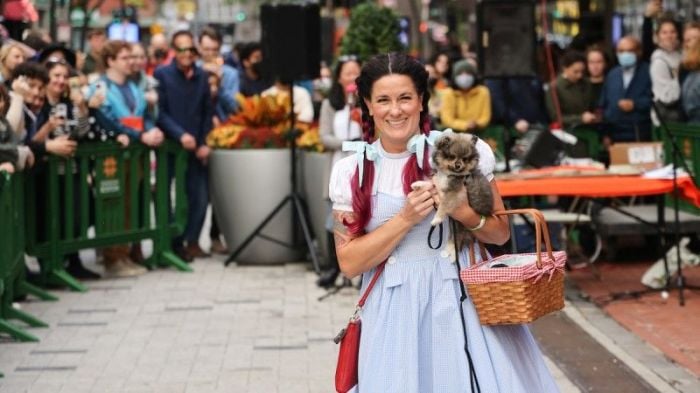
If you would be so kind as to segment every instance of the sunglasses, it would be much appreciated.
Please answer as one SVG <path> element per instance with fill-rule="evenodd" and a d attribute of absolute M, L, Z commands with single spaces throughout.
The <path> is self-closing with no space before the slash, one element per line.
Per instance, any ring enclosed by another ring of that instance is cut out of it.
<path fill-rule="evenodd" d="M 60 64 L 68 66 L 67 65 L 69 64 L 63 59 L 58 57 L 54 57 L 52 56 L 45 60 L 45 64 L 48 65 Z"/>
<path fill-rule="evenodd" d="M 178 53 L 182 53 L 189 52 L 193 54 L 195 54 L 197 53 L 197 49 L 194 47 L 185 47 L 179 48 L 175 47 L 174 50 Z"/>
<path fill-rule="evenodd" d="M 338 57 L 338 62 L 345 62 L 352 61 L 356 61 L 358 60 L 358 56 L 350 54 L 348 55 L 342 55 Z"/>

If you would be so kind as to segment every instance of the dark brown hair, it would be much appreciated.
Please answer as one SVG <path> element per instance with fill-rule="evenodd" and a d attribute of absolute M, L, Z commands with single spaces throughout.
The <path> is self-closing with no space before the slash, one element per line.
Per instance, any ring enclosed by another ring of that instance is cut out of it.
<path fill-rule="evenodd" d="M 373 120 L 370 115 L 365 100 L 370 100 L 374 83 L 381 78 L 388 75 L 404 75 L 410 78 L 418 95 L 422 98 L 422 111 L 420 115 L 420 132 L 426 134 L 430 133 L 430 118 L 428 110 L 428 103 L 430 96 L 428 89 L 428 74 L 423 65 L 417 60 L 403 53 L 389 53 L 375 56 L 365 63 L 356 82 L 358 87 L 359 101 L 362 111 L 363 140 L 371 144 L 376 138 Z M 344 222 L 351 234 L 361 234 L 368 223 L 371 215 L 371 195 L 373 187 L 375 170 L 374 164 L 365 157 L 362 163 L 364 171 L 363 182 L 359 184 L 359 166 L 351 179 L 352 199 L 352 206 L 356 218 L 351 222 Z M 411 183 L 429 177 L 432 172 L 429 157 L 429 149 L 425 148 L 423 158 L 423 170 L 419 167 L 416 155 L 412 154 L 403 169 L 402 178 L 404 193 L 408 194 L 411 190 Z"/>

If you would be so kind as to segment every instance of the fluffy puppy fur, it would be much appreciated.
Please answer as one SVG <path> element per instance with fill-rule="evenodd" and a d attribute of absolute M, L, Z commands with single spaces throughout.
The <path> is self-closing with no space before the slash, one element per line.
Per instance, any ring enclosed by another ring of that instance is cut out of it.
<path fill-rule="evenodd" d="M 441 201 L 431 225 L 435 226 L 441 222 L 458 207 L 468 201 L 473 210 L 481 215 L 488 216 L 493 214 L 493 193 L 489 182 L 479 169 L 479 154 L 476 148 L 478 136 L 470 134 L 461 134 L 450 132 L 446 132 L 436 141 L 432 159 L 436 174 L 434 178 L 435 184 L 441 195 Z M 456 222 L 457 229 L 453 236 L 459 251 L 473 239 L 472 233 L 460 223 Z M 455 246 L 451 239 L 447 246 L 453 261 L 456 261 Z"/>

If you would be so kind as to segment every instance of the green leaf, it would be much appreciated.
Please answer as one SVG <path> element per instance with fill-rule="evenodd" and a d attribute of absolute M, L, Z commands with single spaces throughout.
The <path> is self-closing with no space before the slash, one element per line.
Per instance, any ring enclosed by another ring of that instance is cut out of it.
<path fill-rule="evenodd" d="M 362 62 L 377 54 L 401 51 L 405 50 L 399 39 L 400 25 L 398 16 L 389 8 L 380 7 L 373 3 L 363 3 L 353 8 L 351 12 L 350 23 L 341 43 L 341 55 L 356 55 Z"/>

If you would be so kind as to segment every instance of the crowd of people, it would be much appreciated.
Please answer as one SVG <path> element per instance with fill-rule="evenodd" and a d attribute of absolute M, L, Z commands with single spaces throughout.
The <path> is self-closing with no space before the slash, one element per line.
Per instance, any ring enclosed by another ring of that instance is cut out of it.
<path fill-rule="evenodd" d="M 189 31 L 177 31 L 169 38 L 161 34 L 152 35 L 148 46 L 107 39 L 104 29 L 94 29 L 87 34 L 88 52 L 82 54 L 50 41 L 46 35 L 30 33 L 23 43 L 7 40 L 0 50 L 0 112 L 0 170 L 11 172 L 31 167 L 40 174 L 47 153 L 70 158 L 81 141 L 113 138 L 125 147 L 133 142 L 156 148 L 167 138 L 178 142 L 189 154 L 186 181 L 188 213 L 184 234 L 173 243 L 176 253 L 186 261 L 210 255 L 198 245 L 209 201 L 207 163 L 210 151 L 205 142 L 207 134 L 239 109 L 236 95 L 288 95 L 293 88 L 294 109 L 298 122 L 318 121 L 321 140 L 326 150 L 334 152 L 333 163 L 343 158 L 342 141 L 361 139 L 363 127 L 355 84 L 362 65 L 360 59 L 350 55 L 336 57 L 332 67 L 322 64 L 319 79 L 292 86 L 291 81 L 267 79 L 263 67 L 263 50 L 258 42 L 236 44 L 232 53 L 222 53 L 222 37 L 215 29 L 203 28 L 196 37 Z M 662 17 L 657 1 L 649 2 L 644 31 L 654 29 L 654 34 L 645 34 L 641 39 L 628 34 L 616 43 L 614 62 L 611 49 L 600 45 L 565 49 L 554 61 L 560 67 L 555 75 L 526 78 L 483 79 L 474 54 L 466 50 L 454 52 L 440 51 L 422 63 L 428 73 L 429 111 L 432 128 L 478 133 L 494 123 L 525 132 L 535 126 L 569 129 L 583 125 L 598 130 L 604 146 L 621 141 L 650 141 L 652 126 L 659 116 L 668 121 L 700 122 L 700 22 L 687 23 L 682 31 L 672 18 Z M 125 245 L 102 250 L 107 275 L 117 276 L 143 274 L 143 255 L 139 245 Z M 82 279 L 96 275 L 83 267 L 77 254 L 67 257 L 67 270 Z M 214 219 L 209 234 L 212 240 L 211 252 L 228 252 Z M 332 267 L 321 284 L 333 283 L 339 269 Z M 107 137 L 95 130 L 109 130 Z"/>
<path fill-rule="evenodd" d="M 222 36 L 215 30 L 205 27 L 196 38 L 190 31 L 176 31 L 169 40 L 162 34 L 152 35 L 149 46 L 118 40 L 108 40 L 103 29 L 94 29 L 87 34 L 88 52 L 81 54 L 61 44 L 52 43 L 45 34 L 30 33 L 23 43 L 7 39 L 0 51 L 0 170 L 6 172 L 31 170 L 40 192 L 46 192 L 47 154 L 68 158 L 74 155 L 79 144 L 85 141 L 102 142 L 113 139 L 124 147 L 137 142 L 154 149 L 170 138 L 189 152 L 185 178 L 188 203 L 188 213 L 184 233 L 173 241 L 174 252 L 182 259 L 189 262 L 198 257 L 209 256 L 198 243 L 209 202 L 207 164 L 210 151 L 205 142 L 208 132 L 239 109 L 235 95 L 286 94 L 291 86 L 283 81 L 271 82 L 261 76 L 262 49 L 256 42 L 237 45 L 235 55 L 222 56 Z M 140 244 L 125 244 L 99 249 L 106 276 L 114 277 L 132 276 L 146 273 Z M 84 267 L 77 252 L 66 256 L 66 271 L 79 278 L 98 278 L 97 274 Z M 228 253 L 214 220 L 210 233 L 212 241 L 211 252 Z M 45 203 L 37 202 L 37 235 L 46 237 Z M 79 177 L 75 167 L 67 166 L 60 171 L 60 176 L 74 176 L 74 187 L 89 181 Z M 313 108 L 302 108 L 301 121 L 313 121 Z M 127 168 L 125 176 L 138 176 L 141 187 L 148 177 L 140 173 L 129 173 Z M 79 192 L 74 192 L 75 202 L 77 207 Z M 137 201 L 126 200 L 127 208 Z"/>
<path fill-rule="evenodd" d="M 462 50 L 440 51 L 423 62 L 429 76 L 430 100 L 428 104 L 433 129 L 450 128 L 458 132 L 480 133 L 491 125 L 496 124 L 524 133 L 533 128 L 572 130 L 580 126 L 597 131 L 604 150 L 593 159 L 607 160 L 607 147 L 616 142 L 651 141 L 653 125 L 658 125 L 659 117 L 668 122 L 700 122 L 700 22 L 689 22 L 683 26 L 670 15 L 663 13 L 659 1 L 650 0 L 645 15 L 642 37 L 627 35 L 618 40 L 614 49 L 599 42 L 583 45 L 575 41 L 571 47 L 556 51 L 552 60 L 557 71 L 527 78 L 482 78 L 483 70 L 479 70 L 476 55 Z M 336 61 L 330 94 L 321 107 L 320 130 L 325 148 L 336 152 L 334 162 L 343 156 L 339 150 L 343 140 L 358 140 L 361 136 L 361 122 L 359 112 L 352 116 L 352 108 L 359 111 L 354 97 L 345 93 L 359 73 L 361 62 L 347 56 Z M 319 280 L 319 285 L 326 286 L 334 284 L 340 269 L 333 265 Z"/>

